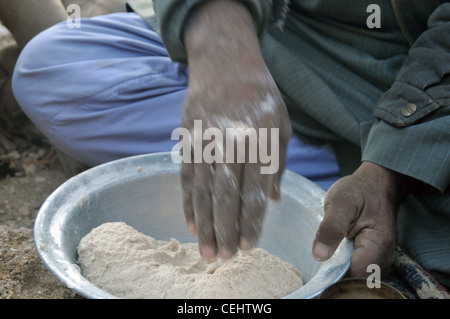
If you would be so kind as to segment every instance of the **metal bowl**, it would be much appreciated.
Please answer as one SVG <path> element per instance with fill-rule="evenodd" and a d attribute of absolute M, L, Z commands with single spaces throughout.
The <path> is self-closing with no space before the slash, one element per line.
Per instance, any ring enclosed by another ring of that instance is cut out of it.
<path fill-rule="evenodd" d="M 378 282 L 378 286 L 370 288 L 367 283 L 367 279 L 363 278 L 347 278 L 337 282 L 325 290 L 319 297 L 319 299 L 407 299 L 404 294 L 392 286 L 384 282 Z"/>
<path fill-rule="evenodd" d="M 124 222 L 141 232 L 161 240 L 177 239 L 181 242 L 195 242 L 196 238 L 187 231 L 182 209 L 181 190 L 179 179 L 179 164 L 175 164 L 171 158 L 171 153 L 160 153 L 132 157 L 115 161 L 92 168 L 70 179 L 53 192 L 42 205 L 36 220 L 34 230 L 34 238 L 38 254 L 44 263 L 59 280 L 85 298 L 114 298 L 116 297 L 98 288 L 83 277 L 77 264 L 77 247 L 81 239 L 94 228 L 106 222 Z M 325 192 L 316 184 L 293 172 L 285 171 L 281 185 L 282 196 L 278 202 L 269 201 L 262 234 L 258 246 L 294 265 L 301 271 L 304 283 L 302 287 L 284 298 L 316 298 L 328 287 L 340 280 L 349 268 L 353 242 L 344 238 L 334 255 L 326 262 L 319 262 L 314 259 L 311 252 L 312 244 L 316 231 L 323 216 L 323 197 Z"/>

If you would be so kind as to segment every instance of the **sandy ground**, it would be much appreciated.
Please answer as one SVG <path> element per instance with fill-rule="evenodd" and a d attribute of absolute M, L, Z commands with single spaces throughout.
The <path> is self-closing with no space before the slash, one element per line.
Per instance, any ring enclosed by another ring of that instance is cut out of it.
<path fill-rule="evenodd" d="M 47 269 L 38 256 L 34 245 L 33 234 L 34 221 L 40 207 L 47 197 L 60 185 L 66 180 L 65 176 L 56 156 L 50 147 L 39 148 L 31 145 L 29 149 L 21 153 L 15 151 L 1 158 L 1 162 L 9 164 L 9 171 L 4 164 L 0 170 L 0 291 L 0 299 L 8 299 L 15 298 L 20 299 L 55 298 L 79 298 L 74 292 L 67 288 Z"/>
<path fill-rule="evenodd" d="M 67 180 L 57 157 L 53 149 L 47 142 L 38 146 L 30 142 L 4 135 L 5 128 L 0 126 L 0 284 L 0 299 L 35 299 L 80 298 L 74 292 L 67 288 L 47 269 L 38 256 L 34 245 L 33 234 L 33 226 L 38 211 L 45 199 L 59 186 Z M 0 24 L 0 49 L 5 45 L 11 43 L 12 39 L 7 30 Z"/>

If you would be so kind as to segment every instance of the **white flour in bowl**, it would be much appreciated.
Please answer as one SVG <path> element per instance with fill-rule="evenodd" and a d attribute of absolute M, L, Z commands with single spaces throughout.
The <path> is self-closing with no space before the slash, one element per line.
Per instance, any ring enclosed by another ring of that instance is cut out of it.
<path fill-rule="evenodd" d="M 80 267 L 83 276 L 98 287 L 118 297 L 125 298 L 225 298 L 279 298 L 289 294 L 303 285 L 301 274 L 294 266 L 272 255 L 265 250 L 258 248 L 245 252 L 240 252 L 230 260 L 207 261 L 200 256 L 197 243 L 179 243 L 175 238 L 168 241 L 160 241 L 139 232 L 124 223 L 114 222 L 101 225 L 93 230 L 81 240 L 78 249 Z"/>

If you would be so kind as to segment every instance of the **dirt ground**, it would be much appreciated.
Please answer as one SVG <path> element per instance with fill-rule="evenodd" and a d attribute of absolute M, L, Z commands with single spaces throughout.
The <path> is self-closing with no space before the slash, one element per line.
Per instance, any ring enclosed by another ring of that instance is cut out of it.
<path fill-rule="evenodd" d="M 33 234 L 33 227 L 38 210 L 47 197 L 59 186 L 67 180 L 62 167 L 54 150 L 48 143 L 38 144 L 11 135 L 11 126 L 22 127 L 22 123 L 14 121 L 12 126 L 10 118 L 23 120 L 11 100 L 10 90 L 6 89 L 10 84 L 10 69 L 9 62 L 15 51 L 11 50 L 1 51 L 14 43 L 13 37 L 0 21 L 0 54 L 0 62 L 6 62 L 0 64 L 0 299 L 69 298 L 81 298 L 62 284 L 45 266 L 40 260 L 34 247 Z M 82 17 L 87 17 L 115 12 L 125 11 L 125 0 L 92 1 L 80 0 L 74 0 L 70 1 L 62 0 L 64 6 L 75 3 L 81 6 Z"/>
<path fill-rule="evenodd" d="M 59 186 L 67 180 L 54 149 L 47 143 L 36 144 L 25 139 L 9 134 L 4 122 L 0 122 L 0 299 L 44 299 L 81 298 L 71 290 L 67 288 L 47 269 L 38 256 L 34 245 L 33 234 L 34 222 L 40 207 L 47 197 Z M 5 28 L 0 23 L 0 48 L 11 43 L 12 39 Z"/>
<path fill-rule="evenodd" d="M 30 145 L 28 149 L 21 153 L 14 151 L 0 158 L 0 163 L 4 163 L 0 169 L 0 299 L 49 299 L 74 298 L 78 297 L 74 292 L 67 288 L 51 273 L 41 261 L 37 254 L 34 244 L 33 233 L 34 220 L 41 205 L 52 192 L 66 180 L 61 166 L 52 148 L 48 146 L 40 147 Z M 9 163 L 8 169 L 5 163 Z"/>

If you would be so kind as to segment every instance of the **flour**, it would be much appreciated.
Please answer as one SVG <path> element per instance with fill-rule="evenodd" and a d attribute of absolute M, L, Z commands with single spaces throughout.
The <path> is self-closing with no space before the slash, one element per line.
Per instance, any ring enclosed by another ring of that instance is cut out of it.
<path fill-rule="evenodd" d="M 126 298 L 279 298 L 287 295 L 303 285 L 300 272 L 292 265 L 259 248 L 246 252 L 240 252 L 230 260 L 207 261 L 200 256 L 197 243 L 179 243 L 175 238 L 168 241 L 161 241 L 143 234 L 124 223 L 105 223 L 94 229 L 81 240 L 78 249 L 80 267 L 82 275 L 98 287 L 118 297 Z"/>

